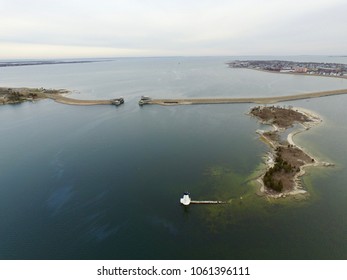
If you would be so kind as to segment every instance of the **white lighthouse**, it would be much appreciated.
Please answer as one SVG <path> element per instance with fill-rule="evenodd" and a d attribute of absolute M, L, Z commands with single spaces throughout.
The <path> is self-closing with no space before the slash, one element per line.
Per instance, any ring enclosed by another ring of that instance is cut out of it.
<path fill-rule="evenodd" d="M 185 192 L 183 196 L 184 197 L 180 199 L 180 203 L 184 205 L 189 205 L 191 202 L 191 198 L 189 197 L 189 193 L 187 192 Z"/>

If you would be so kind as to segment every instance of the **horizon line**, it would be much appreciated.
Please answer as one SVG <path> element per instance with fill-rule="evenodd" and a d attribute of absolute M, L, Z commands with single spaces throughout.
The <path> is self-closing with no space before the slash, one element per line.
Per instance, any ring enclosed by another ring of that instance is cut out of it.
<path fill-rule="evenodd" d="M 254 54 L 250 55 L 174 55 L 142 56 L 113 56 L 105 57 L 101 56 L 101 57 L 96 56 L 92 57 L 54 57 L 46 58 L 48 57 L 26 58 L 0 58 L 0 62 L 24 61 L 47 61 L 80 60 L 89 60 L 94 59 L 92 60 L 121 59 L 129 59 L 135 58 L 133 59 L 144 58 L 200 58 L 209 57 L 213 58 L 214 57 L 282 57 L 298 57 L 302 56 L 317 57 L 347 57 L 347 55 L 341 54 L 342 55 L 324 54 L 297 54 L 299 55 L 291 54 L 271 55 L 261 54 Z"/>

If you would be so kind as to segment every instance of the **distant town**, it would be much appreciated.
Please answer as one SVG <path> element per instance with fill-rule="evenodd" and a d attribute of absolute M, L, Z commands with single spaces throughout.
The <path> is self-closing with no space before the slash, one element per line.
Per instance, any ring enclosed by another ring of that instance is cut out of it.
<path fill-rule="evenodd" d="M 243 68 L 259 70 L 275 72 L 284 73 L 293 73 L 311 75 L 327 76 L 331 76 L 347 78 L 347 64 L 331 63 L 302 62 L 285 61 L 277 60 L 248 60 L 240 61 L 242 60 L 238 60 L 227 63 L 229 67 L 234 68 Z"/>

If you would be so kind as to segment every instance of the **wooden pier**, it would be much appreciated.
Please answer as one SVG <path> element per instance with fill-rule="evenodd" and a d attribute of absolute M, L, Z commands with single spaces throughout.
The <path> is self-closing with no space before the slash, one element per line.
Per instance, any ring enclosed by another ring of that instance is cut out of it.
<path fill-rule="evenodd" d="M 224 201 L 197 201 L 193 200 L 189 203 L 192 204 L 227 204 L 230 202 Z"/>
<path fill-rule="evenodd" d="M 210 204 L 208 205 L 215 204 L 229 204 L 229 202 L 225 201 L 211 201 L 207 200 L 203 201 L 191 200 L 190 195 L 189 197 L 189 192 L 185 192 L 183 196 L 180 200 L 180 203 L 186 206 L 187 206 L 191 204 Z"/>

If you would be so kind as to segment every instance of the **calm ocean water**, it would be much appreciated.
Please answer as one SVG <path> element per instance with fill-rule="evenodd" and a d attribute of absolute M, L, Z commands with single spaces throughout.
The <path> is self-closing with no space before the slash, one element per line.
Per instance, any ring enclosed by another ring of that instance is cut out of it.
<path fill-rule="evenodd" d="M 313 110 L 322 116 L 325 122 L 294 139 L 316 157 L 336 163 L 334 168 L 312 169 L 304 178 L 304 184 L 311 194 L 307 201 L 282 200 L 270 201 L 256 196 L 252 180 L 262 166 L 262 156 L 269 148 L 257 138 L 255 131 L 260 125 L 246 114 L 251 104 L 175 106 L 171 107 L 151 106 L 138 107 L 137 101 L 142 94 L 157 97 L 271 96 L 332 89 L 347 88 L 347 80 L 327 78 L 269 74 L 256 71 L 226 68 L 225 62 L 243 57 L 178 58 L 124 58 L 106 62 L 0 68 L 0 86 L 21 86 L 71 89 L 74 97 L 84 99 L 103 99 L 124 96 L 125 104 L 119 107 L 107 106 L 80 107 L 58 104 L 48 100 L 11 106 L 0 106 L 0 259 L 347 259 L 347 187 L 347 126 L 346 95 L 283 103 Z M 194 199 L 211 199 L 231 200 L 231 205 L 197 205 L 186 208 L 179 205 L 179 198 L 187 189 Z M 287 57 L 288 60 L 347 62 L 347 57 L 308 57 Z"/>

